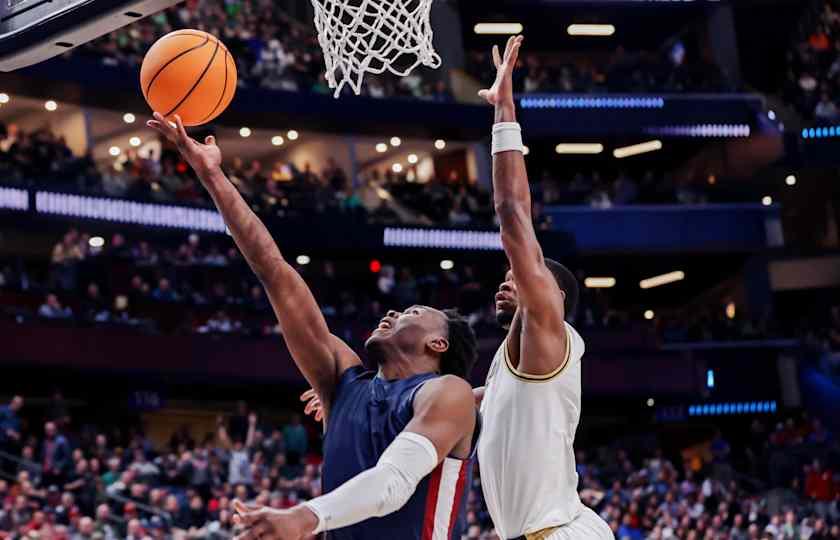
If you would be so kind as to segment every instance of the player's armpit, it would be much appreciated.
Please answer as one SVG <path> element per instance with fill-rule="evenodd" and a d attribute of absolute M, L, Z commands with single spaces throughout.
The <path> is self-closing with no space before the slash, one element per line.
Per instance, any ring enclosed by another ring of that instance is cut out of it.
<path fill-rule="evenodd" d="M 449 456 L 459 459 L 467 459 L 472 451 L 471 445 L 472 437 L 476 422 L 475 398 L 469 383 L 459 377 L 452 375 L 446 375 L 425 383 L 418 391 L 414 399 L 414 415 L 404 431 L 416 433 L 425 437 L 433 443 L 438 454 L 439 462 Z"/>

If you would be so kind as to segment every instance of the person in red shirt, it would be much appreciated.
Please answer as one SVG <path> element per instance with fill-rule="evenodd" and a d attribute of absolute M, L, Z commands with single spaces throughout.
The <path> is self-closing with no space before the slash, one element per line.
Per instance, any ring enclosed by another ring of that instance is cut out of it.
<path fill-rule="evenodd" d="M 828 50 L 831 44 L 828 36 L 824 27 L 819 27 L 816 32 L 809 37 L 809 44 L 814 51 L 819 52 L 824 52 Z"/>
<path fill-rule="evenodd" d="M 829 507 L 835 496 L 836 492 L 832 472 L 823 468 L 820 460 L 815 459 L 810 467 L 806 467 L 805 493 L 806 497 L 814 500 L 815 510 L 820 517 L 825 517 L 828 513 Z"/>

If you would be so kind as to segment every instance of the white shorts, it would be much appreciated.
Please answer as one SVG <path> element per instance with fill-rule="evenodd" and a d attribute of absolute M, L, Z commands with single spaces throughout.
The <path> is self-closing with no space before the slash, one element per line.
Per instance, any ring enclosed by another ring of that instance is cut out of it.
<path fill-rule="evenodd" d="M 573 521 L 557 529 L 547 536 L 544 540 L 614 540 L 615 536 L 607 523 L 588 507 L 584 506 L 584 508 L 580 515 Z"/>

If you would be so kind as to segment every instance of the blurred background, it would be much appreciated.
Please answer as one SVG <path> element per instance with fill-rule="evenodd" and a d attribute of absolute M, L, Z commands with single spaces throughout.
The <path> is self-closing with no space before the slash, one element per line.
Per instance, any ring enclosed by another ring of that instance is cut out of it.
<path fill-rule="evenodd" d="M 0 430 L 0 538 L 231 538 L 230 501 L 234 496 L 283 508 L 319 493 L 320 426 L 302 417 L 297 395 L 307 387 L 288 355 L 263 291 L 237 251 L 205 192 L 177 152 L 144 126 L 149 112 L 138 89 L 139 64 L 151 43 L 174 28 L 199 28 L 221 37 L 238 62 L 239 90 L 229 110 L 193 136 L 216 135 L 231 179 L 311 286 L 334 333 L 359 348 L 385 310 L 420 303 L 458 307 L 474 323 L 482 348 L 472 382 L 480 385 L 502 336 L 494 321 L 491 299 L 506 269 L 492 206 L 489 140 L 492 113 L 475 95 L 494 75 L 489 49 L 521 31 L 526 37 L 515 79 L 538 233 L 545 254 L 571 267 L 584 286 L 575 325 L 587 342 L 583 379 L 584 410 L 576 444 L 581 497 L 610 523 L 618 539 L 840 539 L 840 294 L 840 109 L 840 4 L 835 0 L 644 1 L 436 0 L 431 11 L 441 70 L 418 69 L 408 77 L 368 77 L 361 96 L 331 97 L 307 0 L 189 0 L 52 60 L 0 76 Z M 469 539 L 496 539 L 476 478 L 470 498 Z"/>

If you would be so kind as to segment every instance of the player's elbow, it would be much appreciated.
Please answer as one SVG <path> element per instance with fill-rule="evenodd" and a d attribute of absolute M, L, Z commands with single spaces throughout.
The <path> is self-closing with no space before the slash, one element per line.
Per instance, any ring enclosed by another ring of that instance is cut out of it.
<path fill-rule="evenodd" d="M 527 209 L 523 201 L 513 198 L 503 198 L 495 202 L 495 210 L 500 219 L 512 219 L 527 215 Z"/>
<path fill-rule="evenodd" d="M 376 506 L 375 517 L 382 517 L 401 509 L 409 500 L 416 490 L 417 486 L 417 482 L 408 477 L 406 474 L 393 464 L 388 462 L 381 462 L 377 466 L 384 480 L 384 488 L 380 493 L 378 502 Z"/>
<path fill-rule="evenodd" d="M 516 236 L 522 233 L 525 227 L 531 226 L 530 219 L 530 209 L 522 201 L 514 200 L 503 200 L 495 202 L 495 208 L 501 227 L 501 234 L 504 236 Z"/>

